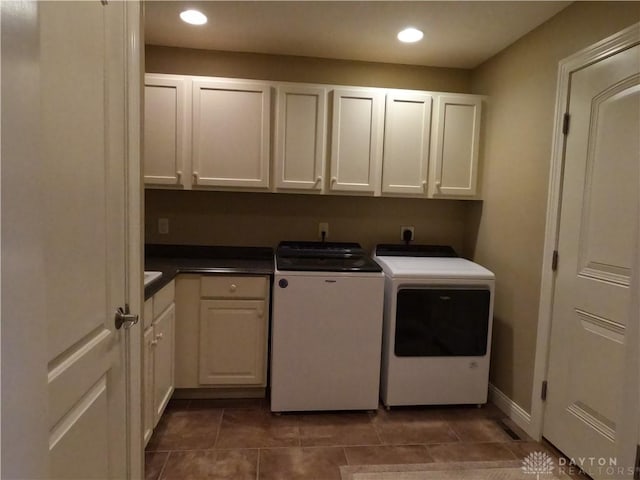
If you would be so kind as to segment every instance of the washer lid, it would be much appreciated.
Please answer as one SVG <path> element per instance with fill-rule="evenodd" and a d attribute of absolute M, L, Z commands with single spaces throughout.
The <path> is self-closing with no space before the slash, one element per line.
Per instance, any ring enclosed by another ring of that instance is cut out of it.
<path fill-rule="evenodd" d="M 388 276 L 395 277 L 427 278 L 468 279 L 495 279 L 494 274 L 487 269 L 473 262 L 462 258 L 430 257 L 400 257 L 376 256 L 374 258 Z"/>

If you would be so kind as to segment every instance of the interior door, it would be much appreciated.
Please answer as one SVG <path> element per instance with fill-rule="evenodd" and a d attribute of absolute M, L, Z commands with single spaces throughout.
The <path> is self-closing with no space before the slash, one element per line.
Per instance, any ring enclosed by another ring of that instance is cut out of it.
<path fill-rule="evenodd" d="M 46 246 L 45 255 L 48 379 L 49 478 L 104 479 L 127 478 L 126 387 L 125 329 L 117 330 L 114 325 L 114 313 L 126 300 L 126 250 L 125 203 L 126 111 L 125 6 L 124 2 L 41 2 L 39 6 L 41 63 L 41 95 L 44 175 L 42 179 Z"/>
<path fill-rule="evenodd" d="M 542 434 L 569 457 L 604 459 L 605 465 L 586 463 L 580 466 L 593 478 L 620 478 L 629 473 L 607 468 L 619 449 L 621 442 L 634 443 L 619 433 L 622 424 L 636 417 L 621 408 L 624 388 L 638 389 L 638 376 L 625 374 L 626 344 L 637 340 L 628 336 L 631 302 L 631 279 L 639 272 L 634 268 L 638 215 L 638 182 L 640 155 L 640 46 L 636 46 L 572 73 L 569 101 L 570 127 L 567 135 L 558 244 L 559 260 L 554 297 L 548 378 L 548 393 Z"/>

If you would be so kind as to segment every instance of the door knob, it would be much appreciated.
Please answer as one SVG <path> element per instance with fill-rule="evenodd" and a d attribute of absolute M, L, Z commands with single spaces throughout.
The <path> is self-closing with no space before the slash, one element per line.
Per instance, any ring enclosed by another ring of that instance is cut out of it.
<path fill-rule="evenodd" d="M 129 304 L 125 304 L 124 309 L 123 307 L 119 307 L 115 314 L 115 326 L 118 330 L 122 328 L 127 329 L 138 323 L 139 319 L 138 315 L 130 313 Z"/>

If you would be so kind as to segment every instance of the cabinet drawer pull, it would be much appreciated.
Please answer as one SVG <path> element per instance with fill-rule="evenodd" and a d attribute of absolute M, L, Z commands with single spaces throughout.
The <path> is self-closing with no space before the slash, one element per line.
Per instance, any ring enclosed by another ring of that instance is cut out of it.
<path fill-rule="evenodd" d="M 231 284 L 230 286 L 230 290 L 231 292 L 235 292 L 237 289 L 237 285 L 235 284 Z"/>

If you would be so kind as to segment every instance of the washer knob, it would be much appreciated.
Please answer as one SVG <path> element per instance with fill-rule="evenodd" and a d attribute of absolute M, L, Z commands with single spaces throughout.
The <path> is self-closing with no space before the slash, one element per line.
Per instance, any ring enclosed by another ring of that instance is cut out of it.
<path fill-rule="evenodd" d="M 278 283 L 279 287 L 284 288 L 286 288 L 288 285 L 288 281 L 285 279 L 280 279 Z"/>

